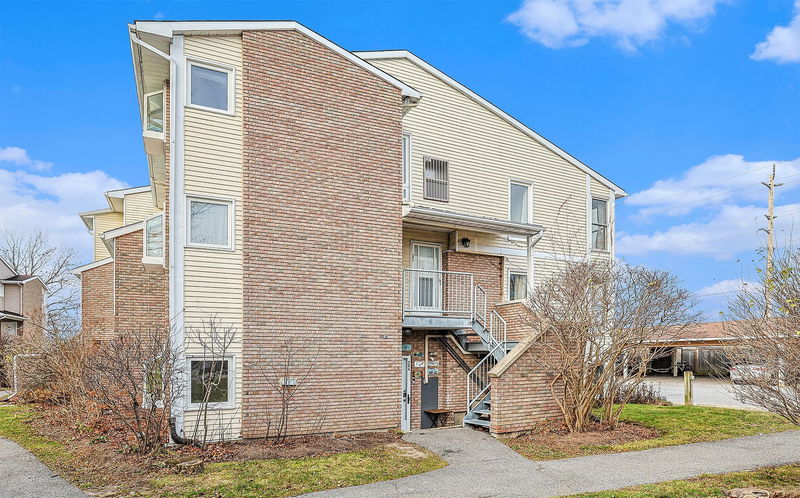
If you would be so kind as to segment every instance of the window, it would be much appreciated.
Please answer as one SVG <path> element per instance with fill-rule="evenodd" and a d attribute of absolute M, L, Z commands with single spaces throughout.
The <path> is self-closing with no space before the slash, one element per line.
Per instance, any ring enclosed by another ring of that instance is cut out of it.
<path fill-rule="evenodd" d="M 211 110 L 216 110 L 232 114 L 234 106 L 233 81 L 232 75 L 234 74 L 233 68 L 194 62 L 189 62 L 189 78 L 188 86 L 191 92 L 188 99 L 189 105 Z"/>
<path fill-rule="evenodd" d="M 5 284 L 0 284 L 0 297 L 4 297 Z"/>
<path fill-rule="evenodd" d="M 233 228 L 233 206 L 231 201 L 204 199 L 195 199 L 189 198 L 189 216 L 188 239 L 190 245 L 214 248 L 233 249 Z"/>
<path fill-rule="evenodd" d="M 510 301 L 526 299 L 527 297 L 527 274 L 524 272 L 512 272 L 509 273 L 509 287 L 508 298 Z"/>
<path fill-rule="evenodd" d="M 163 241 L 164 237 L 163 222 L 163 218 L 160 214 L 145 221 L 144 240 L 144 254 L 145 258 L 163 259 Z"/>
<path fill-rule="evenodd" d="M 403 202 L 409 202 L 411 197 L 410 188 L 411 188 L 410 181 L 410 160 L 411 162 L 410 153 L 411 153 L 410 146 L 410 135 L 403 135 L 402 140 L 402 157 L 403 179 Z"/>
<path fill-rule="evenodd" d="M 592 199 L 591 210 L 591 247 L 595 250 L 608 250 L 608 228 L 607 205 L 607 201 L 599 199 Z"/>
<path fill-rule="evenodd" d="M 0 336 L 5 338 L 9 338 L 17 335 L 18 331 L 18 326 L 17 322 L 13 321 L 4 322 L 0 323 Z"/>
<path fill-rule="evenodd" d="M 145 130 L 158 133 L 164 133 L 164 91 L 157 91 L 145 95 Z"/>
<path fill-rule="evenodd" d="M 190 359 L 190 403 L 194 405 L 206 403 L 217 405 L 232 405 L 234 386 L 233 381 L 232 360 L 228 358 L 222 359 Z"/>
<path fill-rule="evenodd" d="M 424 160 L 424 198 L 434 200 L 447 202 L 449 197 L 448 188 L 448 161 L 426 157 Z"/>
<path fill-rule="evenodd" d="M 511 182 L 509 194 L 510 198 L 510 220 L 519 223 L 529 223 L 529 213 L 530 209 L 529 196 L 529 185 L 527 184 L 516 182 Z"/>

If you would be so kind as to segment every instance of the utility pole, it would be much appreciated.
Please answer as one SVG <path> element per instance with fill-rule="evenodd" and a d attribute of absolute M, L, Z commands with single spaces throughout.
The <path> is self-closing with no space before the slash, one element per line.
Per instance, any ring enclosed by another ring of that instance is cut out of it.
<path fill-rule="evenodd" d="M 774 267 L 774 206 L 774 198 L 775 188 L 784 184 L 775 184 L 775 177 L 776 167 L 773 163 L 769 182 L 762 182 L 762 185 L 768 188 L 768 214 L 765 215 L 768 221 L 767 236 L 767 250 L 766 275 L 764 288 L 765 304 L 765 318 L 771 317 L 771 290 Z"/>

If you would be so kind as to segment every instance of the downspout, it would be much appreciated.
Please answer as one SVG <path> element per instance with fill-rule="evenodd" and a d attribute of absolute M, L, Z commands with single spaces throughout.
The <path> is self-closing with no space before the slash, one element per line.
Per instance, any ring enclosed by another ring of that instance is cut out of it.
<path fill-rule="evenodd" d="M 183 119 L 184 39 L 182 35 L 174 35 L 172 39 L 171 54 L 167 54 L 138 39 L 131 30 L 129 34 L 132 42 L 169 61 L 170 65 L 170 103 L 169 122 L 170 126 L 169 195 L 169 218 L 170 222 L 169 239 L 169 287 L 168 294 L 171 343 L 179 365 L 185 365 L 185 355 L 182 347 L 185 341 L 183 309 L 184 255 L 183 251 L 185 204 L 183 197 L 184 174 L 183 169 Z M 173 399 L 171 407 L 171 433 L 179 438 L 172 437 L 174 441 L 182 445 L 184 428 L 185 394 Z M 189 382 L 185 376 L 173 380 L 180 385 L 185 385 Z"/>

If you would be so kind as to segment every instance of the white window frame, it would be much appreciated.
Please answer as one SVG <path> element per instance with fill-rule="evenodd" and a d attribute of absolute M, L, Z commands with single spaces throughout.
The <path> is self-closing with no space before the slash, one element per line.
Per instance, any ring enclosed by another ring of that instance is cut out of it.
<path fill-rule="evenodd" d="M 160 214 L 151 217 L 144 220 L 143 233 L 143 244 L 142 263 L 153 265 L 163 265 L 164 261 L 165 243 L 165 225 L 163 213 L 158 213 Z M 154 256 L 148 256 L 147 251 L 148 221 L 159 217 L 162 219 L 161 228 L 162 254 L 160 257 Z"/>
<path fill-rule="evenodd" d="M 599 253 L 609 253 L 611 249 L 610 216 L 610 201 L 608 198 L 599 196 L 591 196 L 589 204 L 589 231 L 588 235 L 591 248 L 590 246 L 591 251 Z M 594 201 L 604 202 L 606 207 L 605 210 L 605 248 L 602 249 L 594 247 L 592 240 L 593 224 L 594 226 L 592 215 L 593 205 Z"/>
<path fill-rule="evenodd" d="M 403 189 L 402 198 L 404 203 L 411 203 L 411 162 L 412 148 L 411 135 L 405 132 L 401 140 L 403 168 Z"/>
<path fill-rule="evenodd" d="M 4 298 L 5 296 L 5 284 L 0 284 L 0 298 Z"/>
<path fill-rule="evenodd" d="M 186 87 L 185 106 L 191 108 L 212 112 L 233 116 L 235 115 L 236 69 L 234 66 L 210 60 L 194 57 L 186 57 Z M 215 71 L 224 72 L 228 73 L 228 95 L 227 97 L 228 109 L 224 110 L 192 103 L 191 96 L 192 81 L 191 80 L 192 66 L 195 66 Z"/>
<path fill-rule="evenodd" d="M 528 272 L 523 270 L 516 270 L 508 269 L 507 286 L 507 296 L 508 302 L 518 302 L 525 301 L 530 293 L 530 278 Z M 520 275 L 526 277 L 526 296 L 523 298 L 519 298 L 511 299 L 511 291 L 512 287 L 511 282 L 511 275 Z"/>
<path fill-rule="evenodd" d="M 439 202 L 448 203 L 450 198 L 449 193 L 450 182 L 449 165 L 450 161 L 448 160 L 433 156 L 423 156 L 423 170 L 422 174 L 423 190 L 423 199 Z M 427 186 L 427 179 L 425 175 L 427 160 L 436 161 L 440 161 L 446 164 L 445 169 L 446 177 L 445 181 L 445 198 L 440 198 L 432 197 L 427 194 L 428 191 Z"/>
<path fill-rule="evenodd" d="M 143 112 L 142 114 L 144 118 L 142 121 L 143 132 L 145 132 L 164 135 L 166 127 L 166 112 L 165 91 L 163 88 L 159 90 L 145 94 L 143 98 Z M 160 132 L 148 129 L 148 103 L 149 97 L 161 93 L 162 95 L 162 110 L 163 116 L 162 131 Z"/>
<path fill-rule="evenodd" d="M 527 224 L 533 224 L 533 209 L 532 182 L 515 179 L 509 179 L 508 186 L 508 218 L 510 222 L 512 219 L 512 186 L 515 185 L 523 186 L 527 188 L 527 205 L 528 210 L 527 217 L 528 219 Z"/>
<path fill-rule="evenodd" d="M 185 247 L 231 251 L 235 251 L 235 221 L 236 203 L 234 199 L 200 195 L 186 195 L 186 236 Z M 228 206 L 228 241 L 227 245 L 208 244 L 191 242 L 191 202 L 193 201 L 224 205 Z"/>
<path fill-rule="evenodd" d="M 227 355 L 220 357 L 211 357 L 200 355 L 190 355 L 186 357 L 187 381 L 187 410 L 191 411 L 203 409 L 202 403 L 193 403 L 191 400 L 191 390 L 192 378 L 191 367 L 192 361 L 228 361 L 228 401 L 224 402 L 211 402 L 206 405 L 209 410 L 215 410 L 234 409 L 236 404 L 236 362 L 235 357 L 231 355 Z"/>

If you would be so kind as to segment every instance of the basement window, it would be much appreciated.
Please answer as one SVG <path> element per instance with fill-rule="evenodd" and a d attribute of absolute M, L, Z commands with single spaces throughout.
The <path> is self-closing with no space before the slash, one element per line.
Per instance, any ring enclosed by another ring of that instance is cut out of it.
<path fill-rule="evenodd" d="M 219 358 L 215 359 L 203 358 L 189 359 L 190 367 L 190 403 L 194 408 L 198 408 L 205 404 L 212 408 L 227 408 L 233 406 L 234 380 L 233 358 Z"/>
<path fill-rule="evenodd" d="M 234 92 L 235 80 L 233 67 L 214 63 L 208 63 L 196 61 L 189 61 L 188 82 L 189 95 L 187 99 L 189 106 L 197 108 L 230 114 L 234 114 Z"/>
<path fill-rule="evenodd" d="M 448 202 L 449 198 L 448 165 L 448 161 L 429 157 L 424 157 L 424 198 L 427 199 Z"/>

